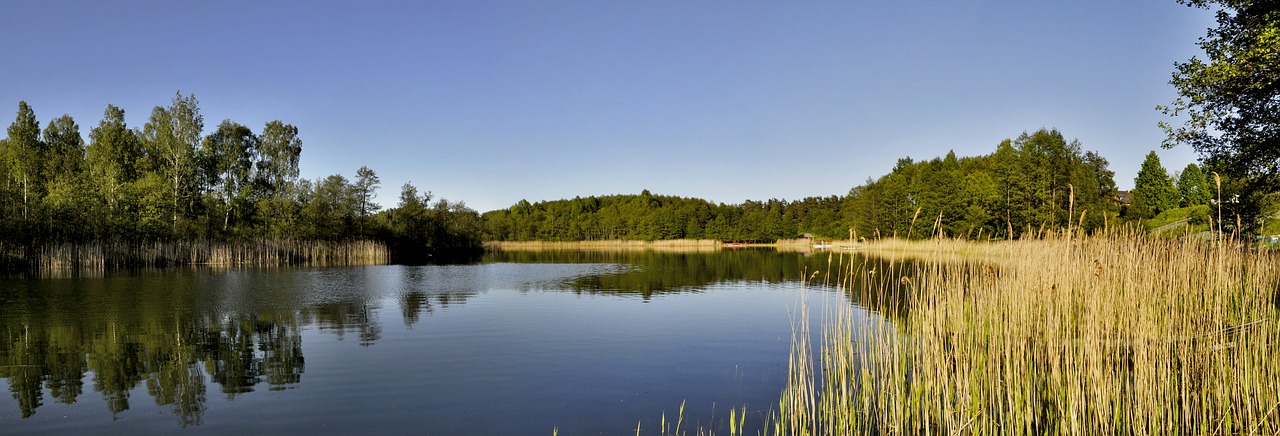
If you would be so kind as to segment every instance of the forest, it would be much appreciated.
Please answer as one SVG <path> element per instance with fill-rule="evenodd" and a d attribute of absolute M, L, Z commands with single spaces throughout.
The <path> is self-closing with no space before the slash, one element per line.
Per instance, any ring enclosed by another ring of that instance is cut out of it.
<path fill-rule="evenodd" d="M 1122 202 L 1108 161 L 1098 153 L 1084 150 L 1078 141 L 1067 141 L 1059 131 L 1043 129 L 1000 142 L 991 155 L 957 158 L 953 152 L 924 162 L 902 157 L 888 175 L 867 180 L 843 196 L 811 197 L 795 201 L 778 200 L 748 201 L 738 205 L 716 204 L 704 200 L 651 194 L 598 196 L 532 203 L 523 200 L 509 208 L 483 214 L 485 237 L 496 241 L 545 240 L 549 241 L 699 239 L 766 242 L 808 235 L 828 239 L 849 238 L 851 228 L 859 237 L 888 236 L 919 238 L 937 235 L 977 239 L 1010 239 L 1071 225 L 1089 233 L 1107 226 L 1150 219 L 1167 210 L 1199 206 L 1197 219 L 1205 219 L 1211 191 L 1206 175 L 1193 163 L 1172 177 L 1152 151 L 1135 182 L 1131 204 Z"/>
<path fill-rule="evenodd" d="M 385 209 L 374 200 L 381 185 L 375 170 L 361 166 L 350 179 L 340 174 L 309 180 L 298 175 L 302 144 L 297 127 L 275 120 L 257 130 L 227 119 L 207 133 L 196 97 L 178 92 L 168 106 L 156 106 L 142 127 L 127 126 L 124 110 L 109 104 L 85 140 L 76 121 L 67 115 L 54 118 L 42 129 L 33 109 L 23 101 L 0 144 L 0 267 L 31 267 L 46 247 L 110 245 L 101 257 L 124 257 L 123 264 L 193 263 L 204 260 L 145 259 L 144 247 L 167 246 L 182 252 L 188 244 L 241 243 L 235 250 L 258 250 L 267 241 L 291 243 L 323 243 L 322 250 L 350 249 L 342 244 L 372 242 L 390 254 L 383 260 L 416 262 L 440 255 L 479 252 L 483 241 L 545 240 L 550 241 L 705 239 L 764 243 L 807 235 L 839 240 L 850 236 L 923 238 L 935 235 L 981 239 L 1014 238 L 1071 225 L 1088 232 L 1117 223 L 1141 221 L 1173 209 L 1191 207 L 1189 222 L 1199 226 L 1213 218 L 1206 205 L 1234 186 L 1230 179 L 1211 185 L 1208 173 L 1193 164 L 1171 176 L 1152 151 L 1135 181 L 1131 204 L 1121 200 L 1108 160 L 1055 130 L 1043 129 L 1000 142 L 991 154 L 959 158 L 953 153 L 927 160 L 900 159 L 889 174 L 869 179 L 842 196 L 811 197 L 793 201 L 773 199 L 731 205 L 692 198 L 652 194 L 595 196 L 530 203 L 524 199 L 511 207 L 480 214 L 461 203 L 437 198 L 408 183 L 401 187 L 397 206 Z M 304 246 L 289 252 L 309 252 Z"/>
<path fill-rule="evenodd" d="M 0 265 L 11 267 L 31 266 L 41 248 L 59 245 L 123 244 L 128 247 L 179 242 L 311 241 L 335 245 L 355 241 L 377 241 L 390 249 L 392 258 L 420 258 L 435 253 L 477 251 L 480 246 L 480 215 L 459 202 L 437 199 L 409 184 L 403 185 L 398 206 L 384 210 L 373 201 L 380 183 L 375 171 L 361 166 L 352 180 L 338 173 L 312 181 L 299 176 L 302 141 L 297 127 L 277 120 L 268 122 L 258 131 L 228 119 L 207 132 L 196 96 L 177 93 L 168 106 L 156 106 L 141 128 L 126 125 L 124 109 L 108 104 L 100 121 L 89 130 L 87 143 L 76 121 L 67 114 L 50 120 L 42 130 L 33 109 L 25 101 L 18 104 L 17 114 L 0 143 Z"/>

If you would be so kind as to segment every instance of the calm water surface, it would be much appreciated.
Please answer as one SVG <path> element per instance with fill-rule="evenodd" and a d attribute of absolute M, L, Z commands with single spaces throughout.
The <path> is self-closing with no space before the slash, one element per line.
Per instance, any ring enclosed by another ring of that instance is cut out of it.
<path fill-rule="evenodd" d="M 113 273 L 97 278 L 0 279 L 0 390 L 0 433 L 120 433 L 165 432 L 508 434 L 628 434 L 639 424 L 654 435 L 664 413 L 671 419 L 685 402 L 685 430 L 726 427 L 729 409 L 746 407 L 752 433 L 762 425 L 785 385 L 792 324 L 805 296 L 816 332 L 825 305 L 859 304 L 838 290 L 800 284 L 800 276 L 827 268 L 828 256 L 762 251 L 723 252 L 696 254 L 620 253 L 524 253 L 491 255 L 474 265 L 386 266 L 312 269 L 177 269 Z M 857 309 L 864 322 L 881 323 L 894 317 L 892 309 Z"/>

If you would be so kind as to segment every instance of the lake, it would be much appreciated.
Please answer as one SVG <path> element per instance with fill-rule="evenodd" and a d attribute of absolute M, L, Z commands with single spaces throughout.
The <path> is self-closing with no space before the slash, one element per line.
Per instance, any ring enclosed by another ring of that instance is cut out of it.
<path fill-rule="evenodd" d="M 858 322 L 882 324 L 900 316 L 894 304 L 869 304 L 838 288 L 801 283 L 807 275 L 820 283 L 829 263 L 866 262 L 859 257 L 752 250 L 702 253 L 602 252 L 523 252 L 490 254 L 473 263 L 450 265 L 250 269 L 183 268 L 111 272 L 88 278 L 0 278 L 0 388 L 10 394 L 0 399 L 0 426 L 4 433 L 264 433 L 552 434 L 633 434 L 638 423 L 645 434 L 656 434 L 662 418 L 673 421 L 684 403 L 683 431 L 726 429 L 730 409 L 746 410 L 749 434 L 759 431 L 785 387 L 793 324 L 807 319 L 816 333 L 829 309 L 853 305 Z"/>

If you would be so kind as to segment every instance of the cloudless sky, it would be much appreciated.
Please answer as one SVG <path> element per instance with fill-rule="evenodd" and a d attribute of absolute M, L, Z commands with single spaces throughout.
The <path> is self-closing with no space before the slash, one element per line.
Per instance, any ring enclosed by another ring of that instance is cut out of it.
<path fill-rule="evenodd" d="M 404 182 L 484 212 L 518 202 L 641 192 L 703 198 L 721 203 L 837 195 L 889 171 L 900 156 L 926 160 L 954 150 L 959 156 L 989 154 L 1001 140 L 1041 128 L 1054 128 L 1107 158 L 1122 190 L 1131 187 L 1144 155 L 1155 149 L 1171 174 L 1197 159 L 1187 146 L 1163 151 L 1155 104 L 1170 104 L 1177 94 L 1168 83 L 1175 62 L 1200 54 L 1195 42 L 1213 22 L 1211 13 L 1166 0 L 992 1 L 643 1 L 80 1 L 0 2 L 0 124 L 11 124 L 19 100 L 30 103 L 43 127 L 55 116 L 72 114 L 86 139 L 109 103 L 125 109 L 129 126 L 142 127 L 154 106 L 167 106 L 178 91 L 197 95 L 207 134 L 226 118 L 258 130 L 274 118 L 298 126 L 303 143 L 302 176 L 314 179 L 338 172 L 349 178 L 364 164 L 381 177 L 380 203 L 392 208 Z"/>

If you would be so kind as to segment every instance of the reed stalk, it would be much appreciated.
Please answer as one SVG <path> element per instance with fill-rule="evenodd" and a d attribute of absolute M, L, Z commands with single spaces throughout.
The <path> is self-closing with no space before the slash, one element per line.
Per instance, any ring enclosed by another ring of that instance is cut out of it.
<path fill-rule="evenodd" d="M 290 265 L 323 266 L 384 264 L 390 259 L 389 249 L 380 242 L 365 240 L 338 242 L 261 239 L 237 241 L 214 241 L 96 242 L 81 244 L 55 244 L 39 247 L 33 257 L 35 269 L 44 273 L 56 273 L 60 271 L 100 270 L 127 267 L 209 266 L 279 266 Z"/>
<path fill-rule="evenodd" d="M 883 242 L 869 245 L 865 253 L 890 259 L 890 263 L 853 262 L 841 271 L 841 287 L 866 297 L 902 296 L 908 300 L 907 315 L 890 326 L 855 320 L 848 308 L 827 318 L 817 358 L 808 347 L 808 332 L 798 328 L 794 336 L 789 385 L 783 395 L 771 427 L 773 434 L 1280 434 L 1280 258 L 1271 253 L 1250 253 L 1231 248 L 1237 244 L 1156 239 L 1119 231 L 1085 238 L 1064 231 L 1038 239 L 984 244 L 949 240 Z"/>

